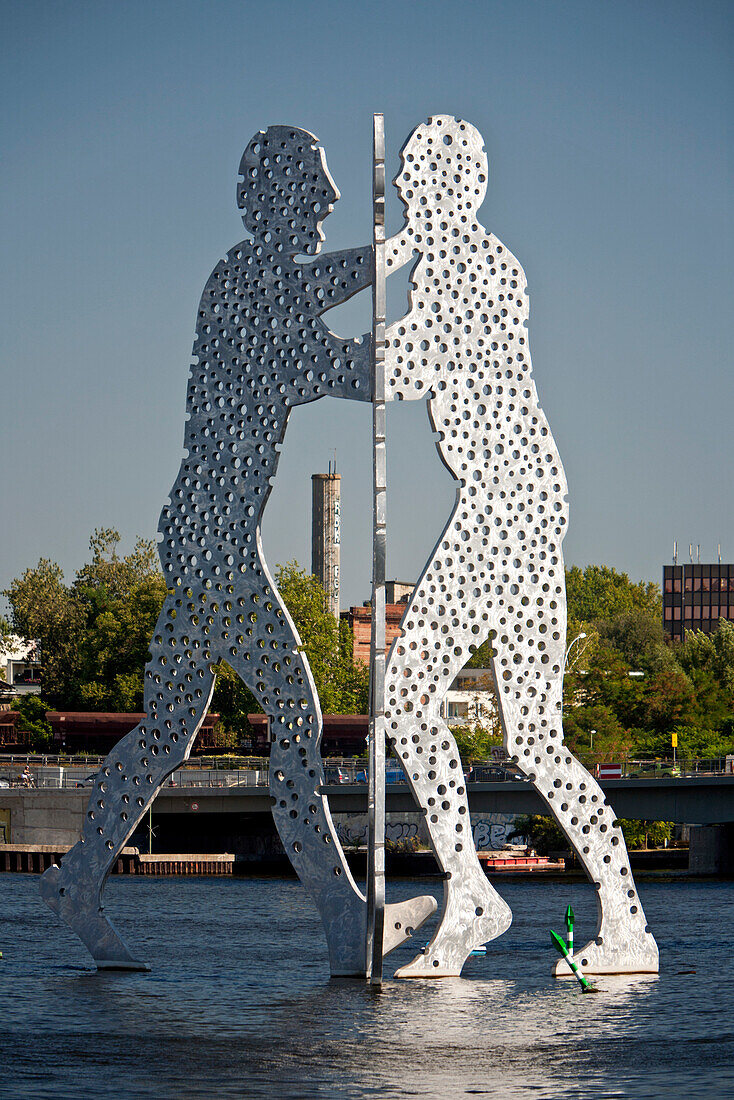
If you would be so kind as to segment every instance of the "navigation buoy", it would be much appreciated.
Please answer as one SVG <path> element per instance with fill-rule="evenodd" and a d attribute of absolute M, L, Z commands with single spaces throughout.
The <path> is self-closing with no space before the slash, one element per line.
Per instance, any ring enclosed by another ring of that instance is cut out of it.
<path fill-rule="evenodd" d="M 566 960 L 575 976 L 581 985 L 583 993 L 595 993 L 600 991 L 587 981 L 570 955 L 566 946 L 562 938 L 554 931 L 550 929 L 551 942 L 558 951 Z"/>
<path fill-rule="evenodd" d="M 565 915 L 566 931 L 566 943 L 568 952 L 572 957 L 574 950 L 574 912 L 570 904 L 567 908 Z"/>

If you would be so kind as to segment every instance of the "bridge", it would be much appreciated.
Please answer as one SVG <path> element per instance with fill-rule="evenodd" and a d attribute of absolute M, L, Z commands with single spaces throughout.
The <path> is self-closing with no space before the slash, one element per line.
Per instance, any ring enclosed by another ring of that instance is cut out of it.
<path fill-rule="evenodd" d="M 601 785 L 618 818 L 670 821 L 679 824 L 707 825 L 734 822 L 734 776 L 721 775 L 684 778 L 675 777 L 604 780 Z M 270 814 L 269 788 L 262 786 L 178 786 L 163 788 L 154 805 L 155 814 L 206 813 Z M 475 813 L 548 814 L 547 806 L 530 782 L 524 781 L 467 783 L 470 811 Z M 367 809 L 367 788 L 364 783 L 329 784 L 323 788 L 333 813 L 364 813 Z M 406 783 L 388 784 L 386 795 L 387 812 L 413 812 L 418 808 Z"/>
<path fill-rule="evenodd" d="M 267 858 L 281 851 L 273 823 L 269 791 L 263 773 L 211 771 L 207 776 L 188 769 L 176 773 L 174 782 L 164 786 L 130 842 L 144 851 L 148 848 L 148 831 L 152 826 L 157 850 L 178 852 L 233 852 L 253 858 Z M 603 780 L 601 785 L 618 818 L 670 821 L 691 826 L 691 868 L 698 873 L 732 873 L 734 858 L 734 774 L 691 777 L 670 777 Z M 89 798 L 90 786 L 0 789 L 0 850 L 5 844 L 52 846 L 61 853 L 78 840 Z M 507 780 L 467 783 L 470 811 L 475 814 L 548 814 L 547 807 L 529 781 Z M 367 812 L 367 785 L 361 782 L 325 785 L 332 813 L 356 815 Z M 386 809 L 391 813 L 415 812 L 417 807 L 406 783 L 389 783 L 386 792 Z"/>

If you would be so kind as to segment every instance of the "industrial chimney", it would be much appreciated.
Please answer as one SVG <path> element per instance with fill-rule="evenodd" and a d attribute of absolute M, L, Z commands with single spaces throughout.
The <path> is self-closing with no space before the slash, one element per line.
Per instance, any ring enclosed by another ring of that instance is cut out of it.
<path fill-rule="evenodd" d="M 328 474 L 312 474 L 312 572 L 320 581 L 327 595 L 327 605 L 330 612 L 338 619 L 340 603 L 340 476 L 336 472 L 336 462 L 333 470 L 330 462 Z"/>

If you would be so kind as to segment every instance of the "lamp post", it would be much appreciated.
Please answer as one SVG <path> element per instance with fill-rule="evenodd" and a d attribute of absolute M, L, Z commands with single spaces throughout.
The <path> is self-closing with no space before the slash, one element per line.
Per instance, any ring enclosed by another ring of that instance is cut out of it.
<path fill-rule="evenodd" d="M 570 653 L 573 647 L 576 643 L 581 641 L 587 637 L 587 634 L 585 632 L 581 632 L 574 638 L 568 646 L 565 656 L 564 663 L 564 676 L 567 667 Z"/>

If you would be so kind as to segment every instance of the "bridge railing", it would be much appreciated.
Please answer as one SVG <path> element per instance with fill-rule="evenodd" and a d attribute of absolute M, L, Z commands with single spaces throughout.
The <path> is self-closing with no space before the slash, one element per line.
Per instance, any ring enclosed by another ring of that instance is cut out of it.
<path fill-rule="evenodd" d="M 100 757 L 69 758 L 61 764 L 56 757 L 0 758 L 0 788 L 19 787 L 51 789 L 92 787 L 102 761 Z M 227 788 L 248 786 L 267 787 L 269 780 L 268 761 L 262 758 L 227 758 L 201 758 L 173 772 L 163 787 L 208 788 Z M 618 761 L 621 778 L 663 779 L 721 775 L 727 773 L 727 762 L 725 758 L 707 759 L 662 760 L 639 759 Z M 495 760 L 474 761 L 464 766 L 468 783 L 521 781 L 526 778 L 514 764 Z M 324 762 L 325 783 L 329 785 L 367 783 L 366 762 L 359 758 L 327 758 Z M 405 781 L 397 761 L 388 760 L 387 784 Z M 582 757 L 582 763 L 595 775 L 599 763 L 609 764 L 609 760 L 587 755 Z"/>

